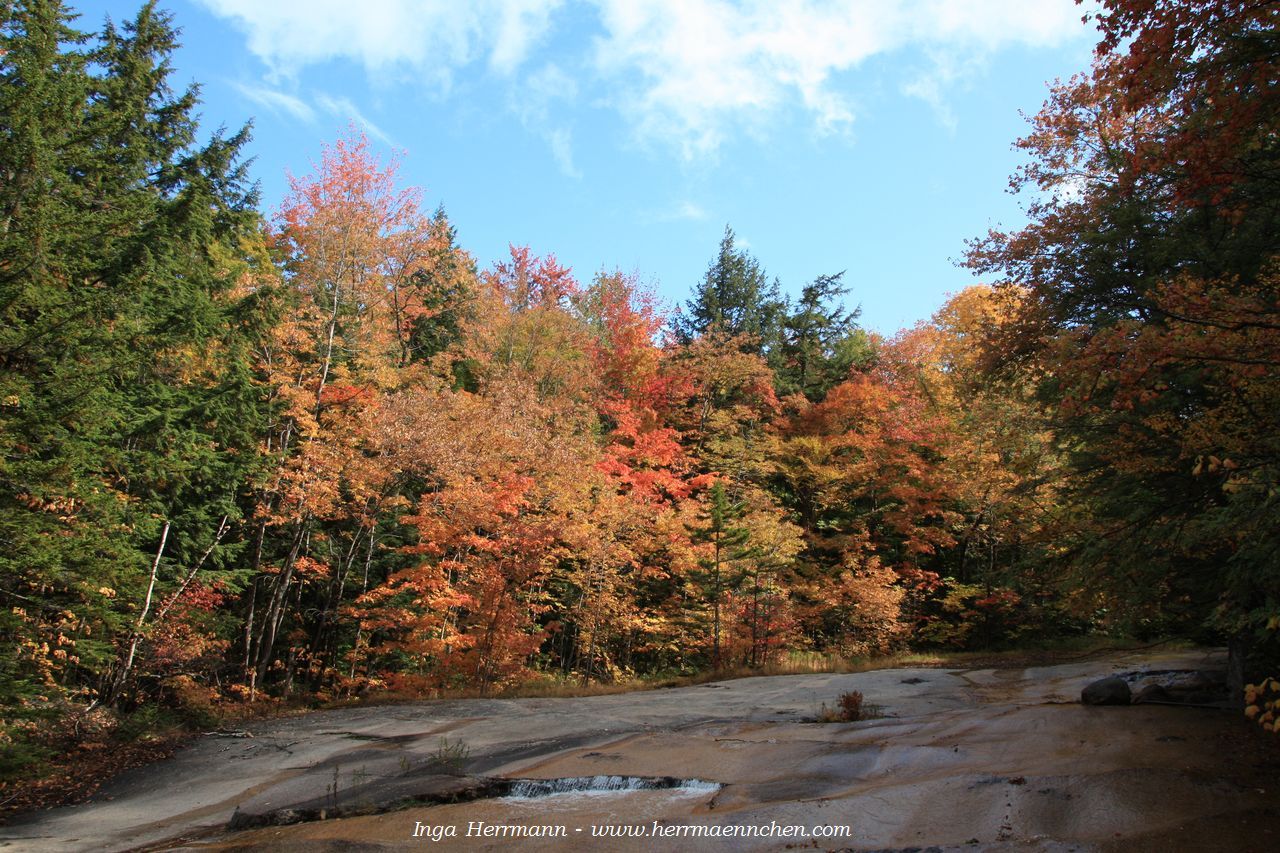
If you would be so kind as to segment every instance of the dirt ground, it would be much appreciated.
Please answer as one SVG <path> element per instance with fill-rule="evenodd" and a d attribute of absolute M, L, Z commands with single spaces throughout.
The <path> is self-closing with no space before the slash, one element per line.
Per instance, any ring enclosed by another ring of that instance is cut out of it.
<path fill-rule="evenodd" d="M 638 693 L 580 698 L 448 701 L 331 711 L 254 724 L 242 733 L 207 736 L 168 760 L 126 774 L 91 803 L 42 813 L 0 830 L 0 848 L 39 850 L 215 849 L 366 850 L 438 848 L 444 850 L 724 850 L 961 848 L 967 850 L 1280 850 L 1280 752 L 1274 739 L 1223 710 L 1170 706 L 1086 707 L 1077 703 L 1083 684 L 1117 671 L 1221 668 L 1219 653 L 1147 651 L 1028 669 L 896 669 L 859 673 L 760 677 Z M 495 796 L 494 780 L 664 776 L 713 783 L 656 790 L 581 791 L 530 798 Z M 822 707 L 855 689 L 880 708 L 881 718 L 852 723 L 814 723 Z M 288 826 L 269 825 L 301 817 L 314 819 Z"/>

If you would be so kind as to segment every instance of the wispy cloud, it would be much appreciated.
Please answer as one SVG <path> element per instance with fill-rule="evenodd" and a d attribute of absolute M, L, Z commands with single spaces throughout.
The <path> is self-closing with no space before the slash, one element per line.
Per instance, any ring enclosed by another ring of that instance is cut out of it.
<path fill-rule="evenodd" d="M 708 213 L 701 205 L 689 200 L 682 200 L 672 209 L 665 214 L 664 219 L 671 220 L 702 221 L 708 219 Z"/>
<path fill-rule="evenodd" d="M 395 146 L 394 142 L 386 132 L 361 112 L 357 106 L 349 99 L 345 97 L 336 97 L 325 94 L 318 94 L 315 102 L 326 112 L 333 116 L 353 122 L 370 136 L 389 146 Z"/>
<path fill-rule="evenodd" d="M 539 96 L 539 77 L 550 64 L 544 48 L 557 35 L 555 65 L 559 83 L 617 111 L 639 138 L 673 147 L 688 159 L 714 154 L 726 139 L 743 132 L 765 134 L 780 121 L 804 115 L 815 133 L 842 133 L 854 124 L 862 91 L 853 72 L 873 58 L 908 50 L 936 58 L 933 64 L 896 81 L 897 90 L 928 102 L 944 125 L 955 122 L 947 101 L 957 85 L 966 85 L 965 69 L 979 67 L 984 56 L 1011 46 L 1047 47 L 1089 38 L 1075 0 L 603 0 L 569 4 L 563 0 L 365 0 L 357 5 L 341 0 L 197 0 L 244 31 L 250 48 L 280 77 L 294 77 L 310 65 L 336 60 L 359 62 L 374 79 L 404 80 L 405 72 L 445 93 L 463 72 L 488 73 L 510 83 L 514 108 L 530 130 L 542 136 L 567 174 L 574 174 L 571 127 L 561 118 L 573 99 Z"/>
<path fill-rule="evenodd" d="M 556 117 L 562 113 L 561 106 L 575 101 L 578 95 L 577 82 L 555 63 L 547 63 L 534 73 L 512 86 L 510 97 L 511 108 L 526 128 L 539 136 L 547 143 L 556 162 L 562 173 L 571 178 L 580 179 L 583 175 L 574 162 L 572 130 Z"/>
<path fill-rule="evenodd" d="M 674 218 L 679 219 L 700 221 L 708 218 L 708 214 L 706 210 L 699 205 L 691 201 L 685 200 L 680 203 L 674 212 Z"/>
<path fill-rule="evenodd" d="M 515 71 L 525 60 L 533 48 L 550 28 L 552 14 L 562 5 L 563 0 L 510 0 L 493 4 L 475 3 L 470 4 L 479 16 L 496 15 L 498 24 L 495 35 L 489 47 L 489 65 L 500 73 L 509 74 Z M 465 4 L 452 5 L 443 3 L 445 9 L 455 9 Z M 496 11 L 487 10 L 485 5 L 497 7 Z"/>
<path fill-rule="evenodd" d="M 808 112 L 818 132 L 839 132 L 855 121 L 855 92 L 845 75 L 871 58 L 907 48 L 948 51 L 950 55 L 968 58 L 1015 44 L 1045 46 L 1079 36 L 1084 30 L 1074 0 L 969 0 L 870 0 L 823 3 L 810 0 L 657 0 L 639 4 L 628 0 L 599 0 L 604 35 L 595 44 L 594 68 L 619 87 L 613 103 L 643 136 L 677 141 L 686 158 L 714 152 L 731 132 L 754 127 L 775 117 L 784 107 Z M 941 106 L 947 79 L 939 75 L 916 81 L 912 92 Z"/>
<path fill-rule="evenodd" d="M 556 128 L 546 132 L 545 137 L 550 147 L 554 158 L 559 168 L 566 176 L 576 179 L 582 179 L 582 174 L 575 164 L 573 156 L 572 136 L 570 131 L 564 128 Z"/>
<path fill-rule="evenodd" d="M 305 102 L 296 96 L 268 88 L 236 82 L 232 84 L 244 97 L 278 115 L 291 117 L 304 122 L 311 123 L 315 121 L 315 111 Z"/>
<path fill-rule="evenodd" d="M 338 58 L 361 62 L 372 73 L 382 73 L 403 65 L 445 85 L 458 69 L 478 60 L 486 60 L 489 67 L 500 73 L 511 73 L 522 63 L 547 30 L 551 16 L 565 0 L 470 0 L 460 3 L 443 0 L 364 0 L 358 3 L 339 0 L 197 0 L 216 14 L 232 19 L 247 35 L 249 48 L 279 74 L 292 76 L 308 65 Z"/>
<path fill-rule="evenodd" d="M 709 219 L 709 213 L 700 205 L 692 200 L 684 199 L 663 208 L 643 212 L 639 217 L 640 221 L 646 224 L 680 222 L 700 222 Z"/>
<path fill-rule="evenodd" d="M 982 54 L 958 54 L 952 51 L 932 49 L 927 51 L 929 66 L 916 72 L 903 83 L 900 90 L 905 95 L 922 100 L 930 107 L 937 121 L 953 135 L 957 129 L 958 121 L 948 96 L 958 89 L 966 88 L 980 76 L 986 65 L 986 56 Z"/>
<path fill-rule="evenodd" d="M 263 86 L 234 81 L 233 86 L 246 98 L 278 115 L 309 123 L 315 123 L 318 117 L 315 109 L 301 97 Z M 368 135 L 390 146 L 396 145 L 389 135 L 373 121 L 367 117 L 350 98 L 320 93 L 313 96 L 314 103 L 323 113 L 352 123 L 364 130 Z"/>

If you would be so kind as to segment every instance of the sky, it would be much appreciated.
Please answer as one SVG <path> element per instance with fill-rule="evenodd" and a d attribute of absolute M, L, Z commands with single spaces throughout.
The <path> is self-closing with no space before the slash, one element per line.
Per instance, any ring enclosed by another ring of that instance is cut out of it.
<path fill-rule="evenodd" d="M 584 282 L 601 270 L 633 273 L 670 307 L 686 300 L 714 257 L 726 226 L 792 296 L 816 276 L 844 271 L 849 307 L 861 306 L 863 326 L 887 335 L 927 318 L 952 294 L 978 281 L 957 264 L 968 239 L 1025 221 L 1007 181 L 1024 156 L 1011 147 L 1047 96 L 1047 83 L 1088 69 L 1097 35 L 1072 0 L 357 0 L 160 0 L 182 32 L 173 82 L 200 84 L 202 127 L 236 129 L 251 119 L 254 137 L 247 150 L 269 215 L 288 191 L 288 175 L 307 176 L 325 146 L 356 127 L 385 161 L 398 157 L 400 183 L 423 188 L 428 209 L 441 204 L 482 269 L 506 255 L 510 243 L 555 256 Z M 134 16 L 138 0 L 69 0 L 84 30 Z"/>

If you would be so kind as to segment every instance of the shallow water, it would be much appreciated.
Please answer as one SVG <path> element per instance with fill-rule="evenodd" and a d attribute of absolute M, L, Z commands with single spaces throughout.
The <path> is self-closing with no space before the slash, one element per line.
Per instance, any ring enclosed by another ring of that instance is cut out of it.
<path fill-rule="evenodd" d="M 548 779 L 530 779 L 516 782 L 507 796 L 501 799 L 521 800 L 574 795 L 586 796 L 613 795 L 635 791 L 662 790 L 696 796 L 717 792 L 721 786 L 717 783 L 694 779 L 678 779 L 670 777 L 643 777 L 616 775 L 594 775 Z"/>

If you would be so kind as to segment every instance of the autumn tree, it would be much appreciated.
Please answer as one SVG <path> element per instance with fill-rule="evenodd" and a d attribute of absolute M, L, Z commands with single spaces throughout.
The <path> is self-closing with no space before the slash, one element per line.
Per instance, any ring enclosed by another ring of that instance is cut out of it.
<path fill-rule="evenodd" d="M 411 659 L 397 668 L 429 685 L 474 684 L 488 690 L 526 674 L 530 659 L 548 636 L 543 618 L 558 605 L 561 619 L 575 603 L 555 600 L 557 572 L 576 562 L 584 575 L 617 570 L 625 560 L 604 538 L 597 539 L 595 522 L 605 478 L 592 470 L 599 456 L 588 429 L 590 412 L 575 413 L 541 397 L 536 385 L 520 381 L 494 381 L 483 394 L 445 388 L 406 389 L 387 402 L 389 418 L 383 424 L 383 452 L 427 485 L 403 520 L 417 532 L 404 551 L 413 559 L 360 597 L 358 614 L 368 638 L 367 655 Z M 588 583 L 575 576 L 568 580 L 597 608 L 609 592 L 596 578 Z M 600 510 L 600 528 L 608 529 L 608 510 Z"/>
<path fill-rule="evenodd" d="M 572 398 L 575 404 L 588 402 L 596 393 L 589 333 L 580 319 L 567 310 L 580 288 L 570 269 L 559 264 L 553 255 L 538 257 L 527 247 L 510 245 L 508 256 L 482 273 L 480 289 L 470 321 L 465 325 L 459 357 L 462 361 L 461 369 L 469 378 L 468 389 L 484 393 L 487 386 L 514 380 L 534 384 L 545 399 Z"/>
<path fill-rule="evenodd" d="M 956 509 L 966 517 L 956 531 L 956 548 L 937 568 L 961 582 L 1018 583 L 1031 580 L 1039 570 L 1037 542 L 1049 508 L 1056 505 L 1055 485 L 1061 474 L 1053 435 L 1034 396 L 1034 383 L 1027 377 L 989 371 L 993 347 L 1007 325 L 1017 319 L 1017 294 L 977 284 L 951 297 L 931 319 L 899 334 L 884 351 L 884 361 L 915 382 L 933 410 L 951 424 L 941 464 L 949 470 L 956 487 Z"/>
<path fill-rule="evenodd" d="M 574 308 L 586 323 L 591 335 L 590 351 L 600 387 L 596 407 L 609 436 L 602 468 L 616 480 L 621 490 L 642 502 L 660 503 L 690 496 L 688 477 L 692 462 L 679 433 L 671 424 L 670 410 L 686 379 L 665 369 L 670 356 L 656 343 L 664 322 L 652 293 L 640 287 L 633 278 L 616 272 L 600 274 L 574 298 Z"/>
<path fill-rule="evenodd" d="M 780 412 L 780 404 L 773 388 L 773 374 L 762 356 L 744 351 L 739 340 L 716 335 L 707 335 L 677 349 L 665 363 L 671 425 L 683 435 L 686 448 L 697 460 L 703 472 L 718 472 L 733 480 L 744 483 L 761 479 L 764 464 L 766 430 Z"/>
<path fill-rule="evenodd" d="M 969 260 L 976 269 L 996 274 L 1023 293 L 1021 319 L 1003 335 L 1004 347 L 1038 383 L 1043 398 L 1057 408 L 1056 425 L 1073 471 L 1069 501 L 1078 520 L 1069 550 L 1086 583 L 1102 591 L 1138 625 L 1188 629 L 1209 624 L 1236 636 L 1235 649 L 1248 631 L 1261 635 L 1268 613 L 1275 610 L 1273 511 L 1263 495 L 1276 470 L 1273 384 L 1276 317 L 1276 31 L 1273 5 L 1230 1 L 1202 3 L 1111 0 L 1097 16 L 1103 35 L 1093 72 L 1056 88 L 1021 145 L 1032 158 L 1014 183 L 1037 194 L 1027 227 L 1016 233 L 995 232 L 973 246 Z"/>
<path fill-rule="evenodd" d="M 363 137 L 354 135 L 325 148 L 314 175 L 291 179 L 291 191 L 277 214 L 274 237 L 281 258 L 289 300 L 288 311 L 262 355 L 262 367 L 274 390 L 275 421 L 265 438 L 264 451 L 278 462 L 260 488 L 253 568 L 261 573 L 247 596 L 244 659 L 255 682 L 263 681 L 273 663 L 281 661 L 288 683 L 296 665 L 323 671 L 338 652 L 337 622 L 348 587 L 358 570 L 365 588 L 383 514 L 403 501 L 397 469 L 378 461 L 372 445 L 381 398 L 424 374 L 425 325 L 449 306 L 449 291 L 466 290 L 469 260 L 452 246 L 452 233 L 442 215 L 429 216 L 422 212 L 420 191 L 397 187 L 395 164 L 381 166 Z M 315 596 L 316 623 L 302 626 L 285 605 L 296 585 Z M 302 628 L 306 641 L 279 658 L 276 640 L 290 623 Z"/>
<path fill-rule="evenodd" d="M 1057 441 L 1035 392 L 1035 380 L 1021 373 L 987 369 L 1000 356 L 993 348 L 1018 314 L 1018 291 L 977 285 L 955 294 L 929 320 L 899 334 L 882 350 L 882 363 L 913 383 L 948 429 L 935 462 L 951 483 L 950 498 L 955 515 L 952 545 L 938 549 L 926 565 L 940 580 L 910 596 L 905 607 L 917 624 L 915 640 L 954 646 L 1003 644 L 1015 641 L 1018 632 L 1034 629 L 1045 632 L 1070 630 L 1080 623 L 1066 611 L 1089 612 L 1088 602 L 1061 580 L 1061 561 L 1056 559 L 1062 517 L 1060 492 L 1065 474 Z"/>
<path fill-rule="evenodd" d="M 830 391 L 822 403 L 802 409 L 784 423 L 768 454 L 771 486 L 794 515 L 805 533 L 806 549 L 801 556 L 797 592 L 803 597 L 803 616 L 813 641 L 820 646 L 846 646 L 863 640 L 849 633 L 857 622 L 831 618 L 838 610 L 831 596 L 842 573 L 850 569 L 874 575 L 883 583 L 928 584 L 937 579 L 930 565 L 940 551 L 954 545 L 958 514 L 955 501 L 956 483 L 943 463 L 952 423 L 931 405 L 912 372 L 884 359 L 872 370 L 856 373 Z"/>

